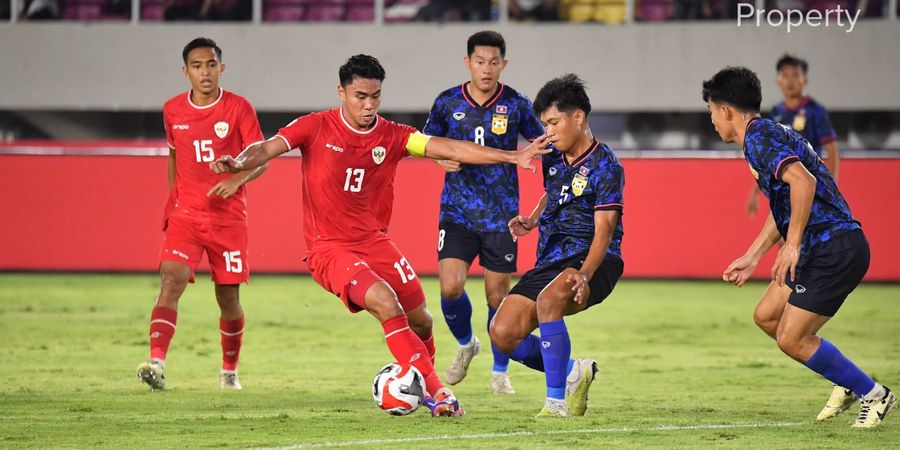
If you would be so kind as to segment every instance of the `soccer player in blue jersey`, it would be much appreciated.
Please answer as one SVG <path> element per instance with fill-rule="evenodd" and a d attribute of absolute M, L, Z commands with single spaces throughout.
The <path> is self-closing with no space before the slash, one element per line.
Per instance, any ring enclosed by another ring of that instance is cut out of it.
<path fill-rule="evenodd" d="M 790 127 L 799 133 L 810 143 L 817 154 L 826 157 L 824 161 L 833 178 L 837 181 L 840 158 L 840 153 L 837 143 L 837 135 L 832 125 L 827 111 L 824 106 L 805 93 L 807 82 L 808 64 L 805 60 L 786 54 L 777 61 L 776 68 L 778 85 L 785 99 L 774 106 L 771 112 L 771 120 Z M 748 211 L 752 216 L 756 213 L 760 189 L 754 185 L 747 206 Z"/>
<path fill-rule="evenodd" d="M 438 161 L 446 171 L 445 183 L 441 198 L 438 252 L 442 310 L 448 327 L 461 346 L 446 372 L 446 381 L 453 386 L 463 380 L 473 357 L 480 352 L 480 342 L 474 334 L 471 322 L 472 306 L 465 289 L 467 273 L 476 255 L 484 269 L 485 290 L 488 306 L 488 325 L 510 286 L 511 273 L 516 271 L 517 247 L 507 230 L 507 221 L 518 213 L 519 190 L 516 167 L 501 165 L 465 165 L 452 161 Z M 543 134 L 543 127 L 532 110 L 532 104 L 527 98 L 512 88 L 499 82 L 499 77 L 507 64 L 505 42 L 501 34 L 491 31 L 481 31 L 469 37 L 464 61 L 472 80 L 446 90 L 436 98 L 423 132 L 428 135 L 451 138 L 511 151 L 517 150 L 519 135 L 531 141 Z M 515 394 L 508 375 L 509 358 L 492 346 L 494 360 L 491 383 L 494 394 Z"/>
<path fill-rule="evenodd" d="M 869 266 L 870 249 L 859 222 L 853 217 L 832 176 L 806 139 L 788 127 L 758 116 L 761 100 L 760 81 L 754 72 L 742 67 L 727 67 L 703 83 L 702 98 L 707 103 L 715 129 L 723 141 L 740 143 L 752 174 L 762 192 L 769 198 L 771 212 L 762 230 L 745 254 L 730 264 L 723 273 L 723 280 L 741 286 L 753 274 L 760 258 L 780 240 L 784 240 L 771 272 L 772 280 L 755 309 L 754 320 L 759 327 L 776 340 L 778 347 L 786 354 L 835 384 L 835 389 L 817 420 L 834 417 L 850 407 L 857 398 L 861 399 L 860 411 L 853 428 L 877 427 L 897 402 L 896 395 L 876 382 L 846 357 L 832 343 L 816 335 L 861 281 Z"/>
<path fill-rule="evenodd" d="M 612 291 L 623 271 L 621 250 L 624 173 L 617 157 L 607 145 L 594 139 L 587 123 L 591 105 L 582 80 L 572 73 L 546 82 L 536 97 L 534 107 L 546 129 L 555 150 L 543 156 L 542 166 L 545 192 L 530 216 L 515 216 L 507 225 L 512 236 L 519 237 L 539 226 L 539 239 L 536 266 L 524 274 L 502 303 L 490 327 L 492 343 L 511 358 L 537 370 L 545 372 L 547 397 L 538 417 L 561 417 L 585 415 L 588 391 L 597 371 L 597 362 L 590 359 L 571 359 L 571 344 L 563 316 L 579 313 L 602 302 Z M 530 333 L 539 327 L 540 338 Z"/>

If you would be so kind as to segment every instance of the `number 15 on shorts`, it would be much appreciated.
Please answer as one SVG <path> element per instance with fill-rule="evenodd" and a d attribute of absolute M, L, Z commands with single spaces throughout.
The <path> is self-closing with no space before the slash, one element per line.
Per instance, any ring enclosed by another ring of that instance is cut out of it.
<path fill-rule="evenodd" d="M 241 257 L 241 251 L 224 251 L 223 254 L 225 262 L 226 271 L 232 273 L 243 273 L 243 265 Z"/>

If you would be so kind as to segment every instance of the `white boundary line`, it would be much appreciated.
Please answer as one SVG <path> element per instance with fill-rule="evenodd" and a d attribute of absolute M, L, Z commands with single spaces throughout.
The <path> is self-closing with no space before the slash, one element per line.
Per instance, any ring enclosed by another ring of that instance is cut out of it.
<path fill-rule="evenodd" d="M 430 436 L 418 437 L 373 439 L 349 441 L 310 442 L 281 447 L 258 448 L 254 450 L 288 450 L 312 448 L 351 447 L 360 446 L 433 441 L 453 439 L 474 440 L 524 436 L 542 436 L 572 434 L 588 434 L 613 433 L 674 431 L 693 430 L 740 429 L 763 428 L 779 428 L 800 426 L 805 424 L 798 422 L 779 422 L 778 423 L 728 424 L 666 425 L 644 428 L 607 428 L 537 431 L 523 431 L 503 433 L 492 433 Z"/>

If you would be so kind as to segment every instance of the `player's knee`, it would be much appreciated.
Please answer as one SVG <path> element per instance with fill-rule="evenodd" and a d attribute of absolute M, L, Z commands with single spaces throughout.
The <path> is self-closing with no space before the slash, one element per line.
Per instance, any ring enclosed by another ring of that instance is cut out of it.
<path fill-rule="evenodd" d="M 778 320 L 774 319 L 758 310 L 754 312 L 753 319 L 756 325 L 766 333 L 774 338 L 778 325 Z"/>
<path fill-rule="evenodd" d="M 499 307 L 506 295 L 506 292 L 496 291 L 490 291 L 490 289 L 487 293 L 487 302 L 489 306 L 495 309 L 499 308 Z"/>
<path fill-rule="evenodd" d="M 458 282 L 458 280 L 441 280 L 441 298 L 449 300 L 457 300 L 463 295 L 464 291 L 464 283 Z"/>
<path fill-rule="evenodd" d="M 798 354 L 800 346 L 800 339 L 787 335 L 781 335 L 776 338 L 777 344 L 780 350 L 787 355 L 793 357 Z"/>
<path fill-rule="evenodd" d="M 366 294 L 365 302 L 365 306 L 367 310 L 378 318 L 382 322 L 396 316 L 404 314 L 404 312 L 395 293 L 391 289 L 382 287 L 377 287 L 373 285 Z"/>
<path fill-rule="evenodd" d="M 561 319 L 566 308 L 568 300 L 567 293 L 559 289 L 547 288 L 539 294 L 536 304 L 536 310 L 539 321 L 543 322 Z"/>
<path fill-rule="evenodd" d="M 521 336 L 517 336 L 516 330 L 514 326 L 506 321 L 495 317 L 489 328 L 489 334 L 492 344 L 499 350 L 505 354 L 510 354 L 515 348 L 517 344 L 517 340 L 521 340 Z"/>
<path fill-rule="evenodd" d="M 190 271 L 180 267 L 173 267 L 168 265 L 164 265 L 160 268 L 161 282 L 161 289 L 164 293 L 173 292 L 177 292 L 179 293 L 185 289 L 190 279 Z"/>

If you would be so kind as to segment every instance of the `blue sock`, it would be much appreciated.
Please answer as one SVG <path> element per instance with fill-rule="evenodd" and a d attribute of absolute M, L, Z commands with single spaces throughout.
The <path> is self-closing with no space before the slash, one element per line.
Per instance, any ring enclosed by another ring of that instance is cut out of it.
<path fill-rule="evenodd" d="M 464 291 L 461 296 L 455 300 L 450 300 L 442 296 L 441 299 L 441 308 L 448 326 L 451 332 L 460 345 L 465 345 L 472 341 L 473 333 L 471 324 L 472 306 L 466 293 Z"/>
<path fill-rule="evenodd" d="M 544 367 L 543 358 L 540 345 L 540 339 L 532 334 L 528 334 L 523 340 L 513 351 L 509 356 L 512 360 L 517 361 L 530 368 L 544 373 Z"/>
<path fill-rule="evenodd" d="M 492 344 L 491 347 L 494 360 L 492 371 L 497 372 L 507 372 L 510 358 L 504 354 Z M 488 317 L 487 321 L 488 329 L 489 330 L 491 321 L 493 318 L 497 310 L 489 305 L 488 308 Z"/>
<path fill-rule="evenodd" d="M 858 397 L 862 397 L 873 389 L 875 385 L 874 380 L 861 370 L 851 361 L 842 354 L 835 346 L 822 337 L 820 345 L 813 356 L 804 364 L 809 368 L 835 384 L 851 390 Z"/>
<path fill-rule="evenodd" d="M 547 397 L 561 400 L 565 398 L 565 385 L 571 350 L 571 345 L 568 332 L 564 320 L 551 321 L 539 324 L 541 336 L 541 352 L 544 360 L 547 390 Z"/>

